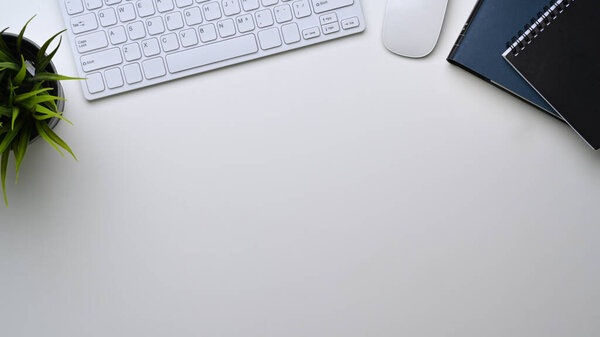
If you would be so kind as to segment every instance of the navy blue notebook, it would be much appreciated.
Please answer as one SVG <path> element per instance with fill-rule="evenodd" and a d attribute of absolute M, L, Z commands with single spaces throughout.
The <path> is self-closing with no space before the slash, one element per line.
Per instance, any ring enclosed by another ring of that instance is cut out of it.
<path fill-rule="evenodd" d="M 521 98 L 556 117 L 563 120 L 546 101 L 503 59 L 502 54 L 506 49 L 506 45 L 517 32 L 524 30 L 523 25 L 536 16 L 539 10 L 550 2 L 546 0 L 479 0 L 469 18 L 447 60 L 451 63 L 459 66 Z"/>

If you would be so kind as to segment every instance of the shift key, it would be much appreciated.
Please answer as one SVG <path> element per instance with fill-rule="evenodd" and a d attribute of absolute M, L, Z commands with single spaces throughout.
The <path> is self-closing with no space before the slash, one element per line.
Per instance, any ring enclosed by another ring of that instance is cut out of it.
<path fill-rule="evenodd" d="M 82 67 L 84 72 L 88 72 L 111 66 L 119 64 L 123 62 L 123 61 L 119 47 L 95 53 L 85 55 L 81 57 L 81 61 Z"/>
<path fill-rule="evenodd" d="M 354 2 L 354 0 L 312 0 L 314 9 L 314 12 L 317 14 L 336 9 L 352 5 Z"/>

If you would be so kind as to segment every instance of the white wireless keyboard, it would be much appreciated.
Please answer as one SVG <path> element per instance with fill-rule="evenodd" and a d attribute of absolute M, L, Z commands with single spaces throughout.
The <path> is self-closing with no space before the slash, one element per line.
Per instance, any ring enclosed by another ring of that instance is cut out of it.
<path fill-rule="evenodd" d="M 82 84 L 85 97 L 92 100 L 211 70 L 254 59 L 361 32 L 366 28 L 359 0 L 115 0 L 59 0 L 80 77 L 88 78 Z"/>

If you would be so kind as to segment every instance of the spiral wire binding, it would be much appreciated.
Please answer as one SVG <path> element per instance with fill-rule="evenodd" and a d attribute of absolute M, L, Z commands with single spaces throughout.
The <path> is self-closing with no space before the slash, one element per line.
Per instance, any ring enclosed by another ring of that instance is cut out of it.
<path fill-rule="evenodd" d="M 506 45 L 507 49 L 511 51 L 515 57 L 537 38 L 544 29 L 548 26 L 565 10 L 577 0 L 554 0 L 550 2 L 550 6 L 544 6 L 543 11 L 537 13 L 537 20 L 535 17 L 531 19 L 531 24 L 527 24 L 524 26 L 524 30 L 519 30 L 518 35 L 512 37 L 511 41 L 507 42 Z"/>

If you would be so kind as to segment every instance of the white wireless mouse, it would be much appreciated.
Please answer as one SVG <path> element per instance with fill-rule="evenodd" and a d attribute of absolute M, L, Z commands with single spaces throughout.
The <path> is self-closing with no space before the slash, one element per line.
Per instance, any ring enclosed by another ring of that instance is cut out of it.
<path fill-rule="evenodd" d="M 438 40 L 440 34 L 446 11 L 448 0 L 388 0 L 385 16 L 383 30 L 383 41 L 386 48 L 392 52 L 407 57 L 418 58 L 426 56 L 432 52 Z"/>

